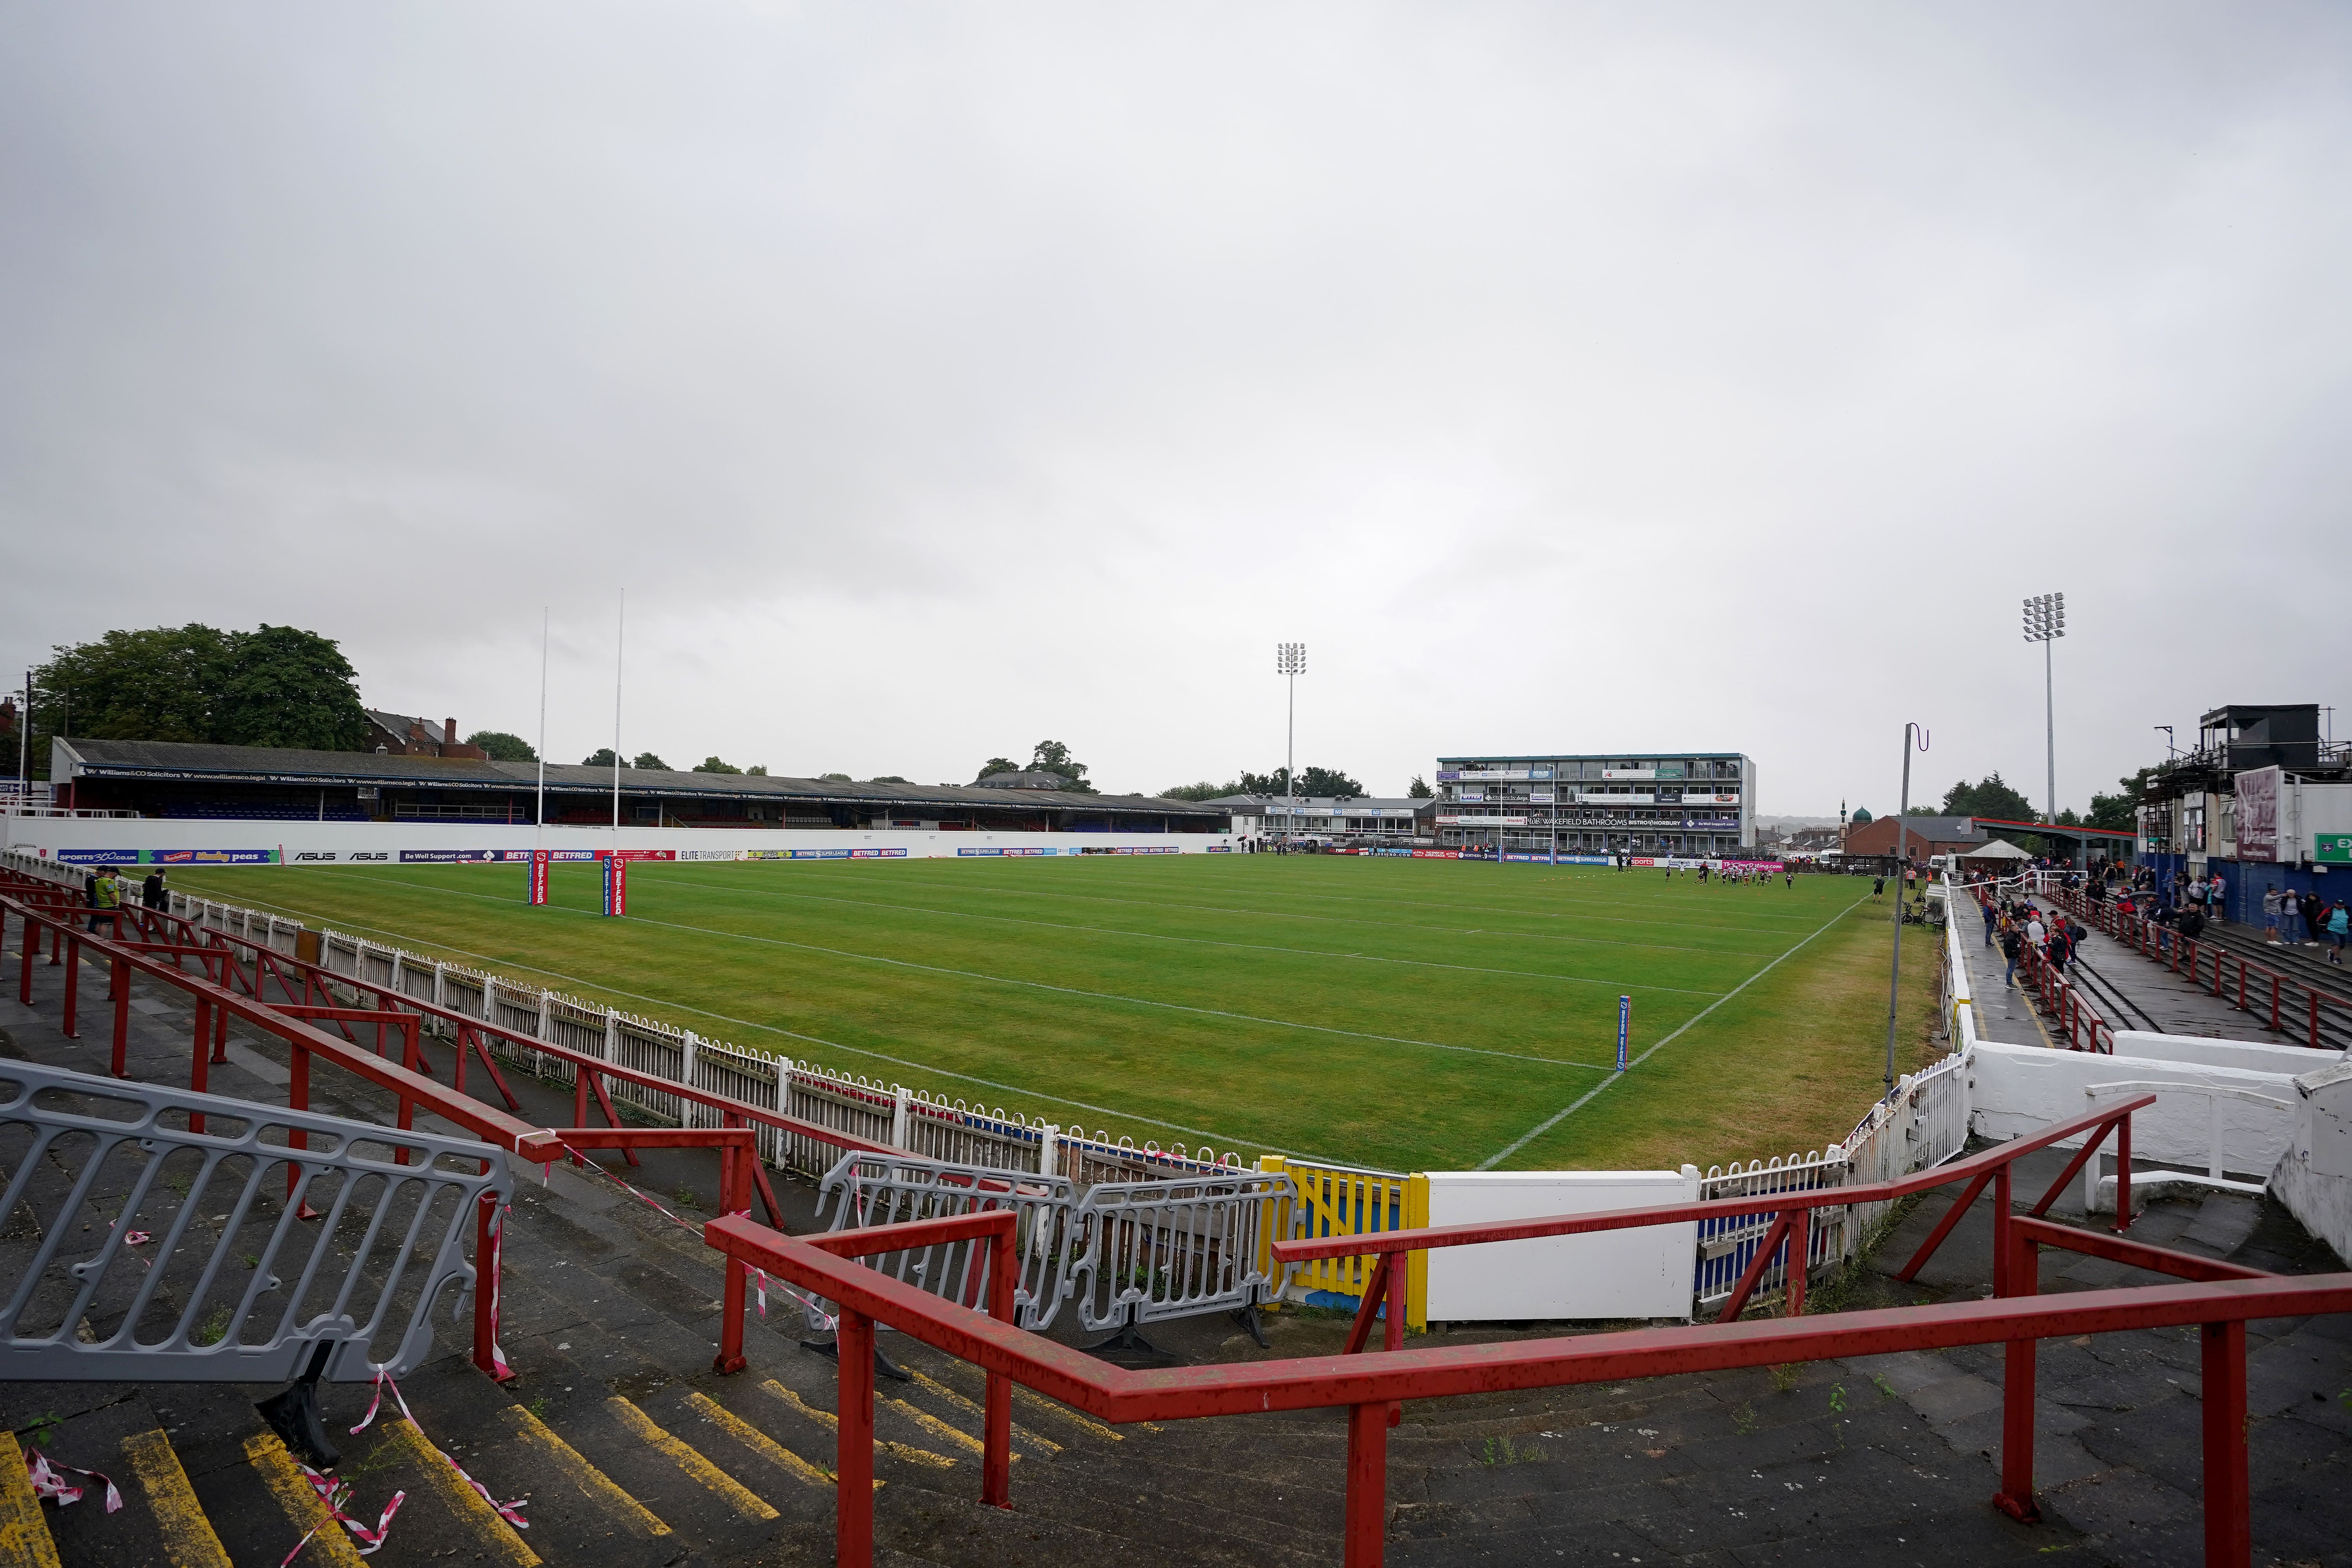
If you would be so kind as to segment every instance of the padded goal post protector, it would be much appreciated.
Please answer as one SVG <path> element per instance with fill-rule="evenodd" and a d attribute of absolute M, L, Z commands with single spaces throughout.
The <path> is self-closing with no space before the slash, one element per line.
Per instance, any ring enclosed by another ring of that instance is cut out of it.
<path fill-rule="evenodd" d="M 548 889 L 550 860 L 549 851 L 534 850 L 530 857 L 529 871 L 529 903 L 533 906 L 543 906 L 549 902 Z"/>
<path fill-rule="evenodd" d="M 610 918 L 626 915 L 626 859 L 616 854 L 604 857 L 601 862 L 603 872 L 603 913 Z"/>

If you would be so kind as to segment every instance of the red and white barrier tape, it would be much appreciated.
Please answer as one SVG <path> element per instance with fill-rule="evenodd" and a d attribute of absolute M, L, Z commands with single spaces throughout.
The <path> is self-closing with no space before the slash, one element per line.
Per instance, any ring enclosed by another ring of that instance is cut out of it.
<path fill-rule="evenodd" d="M 102 1473 L 69 1466 L 54 1465 L 36 1447 L 26 1447 L 23 1452 L 29 1479 L 37 1497 L 53 1500 L 61 1507 L 71 1505 L 82 1498 L 85 1489 L 68 1483 L 58 1472 L 62 1470 L 89 1477 L 105 1485 L 105 1511 L 110 1515 L 124 1506 L 119 1489 L 111 1480 Z"/>
<path fill-rule="evenodd" d="M 656 1199 L 564 1142 L 561 1145 L 575 1163 L 591 1169 L 642 1202 L 673 1224 L 699 1237 L 702 1229 L 668 1210 Z M 823 1322 L 824 1330 L 837 1328 L 838 1317 L 828 1313 L 814 1300 L 778 1280 L 776 1289 L 800 1303 Z M 755 1265 L 746 1265 L 756 1278 L 758 1308 L 761 1317 L 766 1318 L 769 1276 Z M 730 1217 L 748 1217 L 751 1210 L 735 1211 Z"/>
<path fill-rule="evenodd" d="M 528 1497 L 509 1502 L 499 1502 L 483 1485 L 469 1475 L 456 1460 L 427 1437 L 426 1444 L 451 1469 L 505 1521 L 517 1529 L 529 1529 L 529 1522 L 520 1511 L 528 1504 Z M 389 1386 L 403 1415 L 422 1437 L 422 1425 L 416 1422 L 396 1384 L 385 1370 L 377 1373 L 374 1395 L 368 1411 L 350 1431 L 354 1436 L 371 1425 L 378 1413 L 383 1390 Z"/>
<path fill-rule="evenodd" d="M 501 1265 L 503 1233 L 506 1217 L 511 1211 L 511 1205 L 501 1205 L 492 1215 L 490 1229 L 490 1256 L 487 1266 L 489 1283 L 488 1312 L 491 1354 L 498 1381 L 502 1383 L 514 1376 L 499 1342 L 499 1332 L 502 1282 Z"/>
<path fill-rule="evenodd" d="M 344 1506 L 350 1500 L 353 1491 L 349 1482 L 332 1479 L 297 1461 L 300 1471 L 330 1514 L 329 1523 L 341 1525 L 360 1542 L 359 1555 L 371 1555 L 384 1543 L 391 1521 L 405 1500 L 405 1489 L 395 1492 L 373 1530 L 347 1513 Z M 325 1524 L 321 1524 L 308 1531 L 281 1563 L 278 1568 L 288 1568 Z"/>

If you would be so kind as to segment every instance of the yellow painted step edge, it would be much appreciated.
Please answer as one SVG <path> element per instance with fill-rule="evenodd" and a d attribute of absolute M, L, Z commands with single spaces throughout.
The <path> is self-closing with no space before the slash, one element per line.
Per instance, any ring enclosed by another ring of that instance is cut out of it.
<path fill-rule="evenodd" d="M 1057 1417 L 1099 1437 L 1115 1442 L 1127 1441 L 1127 1435 L 1104 1423 L 1088 1416 L 1016 1382 L 1012 1389 L 1015 1402 Z M 976 1377 L 984 1383 L 985 1372 L 968 1363 L 954 1359 L 947 1363 L 958 1375 L 970 1374 L 966 1381 Z M 1156 1425 L 1143 1423 L 1144 1429 L 1155 1431 L 1160 1429 Z"/>
<path fill-rule="evenodd" d="M 823 1487 L 833 1487 L 838 1479 L 835 1473 L 806 1459 L 780 1444 L 761 1430 L 698 1391 L 688 1394 L 688 1403 L 697 1412 L 731 1437 L 807 1484 Z M 878 1491 L 887 1482 L 877 1477 L 871 1484 Z"/>
<path fill-rule="evenodd" d="M 874 1444 L 876 1450 L 907 1461 L 935 1468 L 950 1468 L 957 1462 L 953 1458 L 878 1437 Z M 837 1430 L 836 1414 L 808 1405 L 791 1390 L 772 1378 L 760 1384 L 761 1390 L 782 1401 L 798 1412 L 817 1421 L 830 1429 Z"/>
<path fill-rule="evenodd" d="M 249 1436 L 243 1447 L 247 1461 L 283 1509 L 298 1540 L 309 1531 L 309 1542 L 303 1549 L 304 1556 L 342 1568 L 362 1568 L 365 1562 L 343 1529 L 334 1520 L 276 1433 L 266 1432 Z"/>
<path fill-rule="evenodd" d="M 462 1479 L 417 1427 L 404 1417 L 388 1422 L 386 1437 L 405 1448 L 438 1497 L 476 1529 L 478 1539 L 501 1560 L 516 1568 L 536 1568 L 541 1560 L 523 1541 L 520 1533 Z"/>
<path fill-rule="evenodd" d="M 202 1508 L 165 1434 L 158 1428 L 124 1439 L 124 1453 L 153 1513 L 166 1560 L 175 1568 L 231 1568 L 231 1563 Z"/>
<path fill-rule="evenodd" d="M 982 1405 L 918 1370 L 909 1369 L 909 1374 L 917 1384 L 985 1423 L 985 1410 Z M 1062 1452 L 1062 1446 L 1015 1423 L 1011 1427 L 1013 1437 L 1043 1448 L 1050 1454 Z"/>
<path fill-rule="evenodd" d="M 509 1405 L 500 1413 L 513 1435 L 526 1446 L 536 1450 L 567 1475 L 584 1495 L 641 1535 L 650 1538 L 670 1535 L 671 1528 L 557 1435 L 523 1406 Z"/>
<path fill-rule="evenodd" d="M 736 1480 L 701 1453 L 653 1421 L 630 1400 L 618 1394 L 608 1397 L 607 1407 L 632 1434 L 661 1453 L 707 1489 L 720 1498 L 743 1517 L 764 1521 L 779 1518 L 778 1510 Z"/>
<path fill-rule="evenodd" d="M 6 1474 L 0 1477 L 0 1568 L 61 1568 L 61 1563 L 26 1467 L 23 1450 L 13 1433 L 8 1433 L 5 1456 L 0 1454 L 0 1462 L 5 1462 Z"/>

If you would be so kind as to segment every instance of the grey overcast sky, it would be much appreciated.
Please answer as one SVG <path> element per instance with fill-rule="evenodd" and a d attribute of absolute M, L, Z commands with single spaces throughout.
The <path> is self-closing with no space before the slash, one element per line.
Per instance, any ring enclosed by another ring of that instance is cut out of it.
<path fill-rule="evenodd" d="M 2335 702 L 2345 690 L 2352 342 L 2352 10 L 2332 5 L 1400 5 L 30 4 L 0 6 L 0 657 L 19 662 L 117 626 L 296 622 L 341 639 L 373 705 L 534 734 L 541 605 L 552 606 L 551 754 L 572 762 L 610 738 L 615 595 L 629 595 L 626 749 L 938 783 L 1056 737 L 1112 788 L 1145 790 L 1281 762 L 1285 700 L 1272 645 L 1304 638 L 1298 754 L 1394 794 L 1443 751 L 1741 749 L 1759 759 L 1764 812 L 1892 809 L 1903 721 L 1932 727 L 1914 797 L 1991 769 L 2042 796 L 2042 657 L 2018 636 L 2021 595 L 2065 589 L 2070 637 L 2057 647 L 2062 805 L 2162 753 L 2151 728 L 2228 700 Z"/>

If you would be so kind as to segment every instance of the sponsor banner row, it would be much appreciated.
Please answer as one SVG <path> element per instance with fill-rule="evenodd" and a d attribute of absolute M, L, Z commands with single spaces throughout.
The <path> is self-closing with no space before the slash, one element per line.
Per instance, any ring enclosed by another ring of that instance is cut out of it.
<path fill-rule="evenodd" d="M 1129 847 L 1120 846 L 1082 847 L 1071 852 L 1083 855 L 1169 855 L 1181 853 L 1181 847 L 1172 846 L 1142 846 Z"/>
<path fill-rule="evenodd" d="M 54 850 L 48 857 L 62 864 L 91 866 L 157 865 L 162 866 L 199 865 L 253 865 L 279 863 L 279 852 L 274 849 L 208 850 L 166 850 L 66 849 Z"/>
<path fill-rule="evenodd" d="M 1055 856 L 1061 852 L 1058 848 L 1052 847 L 959 847 L 956 852 L 959 857 L 976 858 L 1025 858 Z"/>

